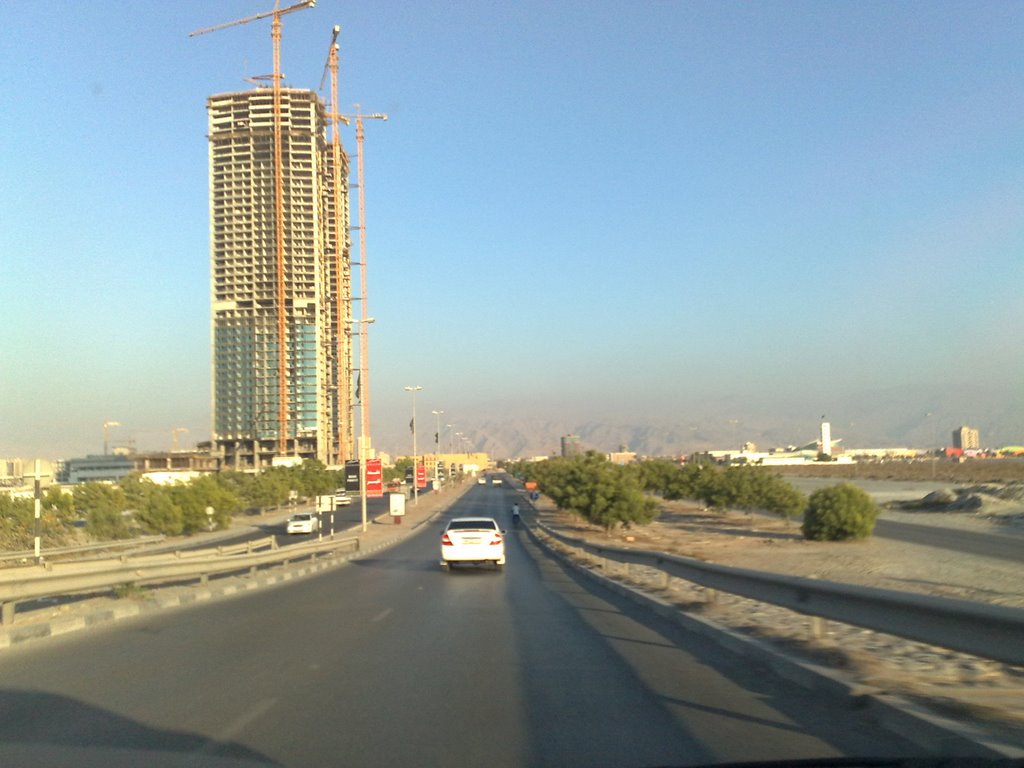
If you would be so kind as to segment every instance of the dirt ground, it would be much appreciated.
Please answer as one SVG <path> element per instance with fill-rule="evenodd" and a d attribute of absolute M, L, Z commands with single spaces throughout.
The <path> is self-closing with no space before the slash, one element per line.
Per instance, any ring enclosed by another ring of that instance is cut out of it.
<path fill-rule="evenodd" d="M 663 502 L 661 517 L 651 525 L 615 532 L 610 536 L 570 514 L 548 508 L 544 515 L 570 534 L 696 558 L 705 561 L 772 572 L 963 599 L 1024 608 L 1024 568 L 1019 564 L 875 537 L 855 542 L 810 542 L 803 539 L 798 523 L 762 515 L 707 510 L 692 502 Z M 1003 515 L 960 513 L 936 513 L 883 511 L 883 519 L 983 532 L 1019 535 L 1024 549 L 1024 526 L 1006 526 L 999 521 L 1024 512 L 1024 506 L 1006 504 Z"/>

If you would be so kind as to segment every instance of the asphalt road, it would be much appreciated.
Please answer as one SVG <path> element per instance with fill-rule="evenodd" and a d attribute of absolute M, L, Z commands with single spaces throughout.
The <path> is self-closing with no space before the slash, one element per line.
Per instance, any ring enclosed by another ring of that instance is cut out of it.
<path fill-rule="evenodd" d="M 874 534 L 881 537 L 975 555 L 1024 563 L 1024 538 L 1019 536 L 992 534 L 927 525 L 899 522 L 879 518 L 876 522 Z"/>
<path fill-rule="evenodd" d="M 109 766 L 112 751 L 138 765 L 268 764 L 290 766 L 651 766 L 847 755 L 915 755 L 920 750 L 859 720 L 857 711 L 769 676 L 575 576 L 534 548 L 522 530 L 510 530 L 506 570 L 466 568 L 443 574 L 437 565 L 440 519 L 400 545 L 352 565 L 242 597 L 144 617 L 9 651 L 0 658 L 0 764 L 87 764 L 88 755 Z M 511 491 L 482 486 L 470 489 L 451 513 L 496 515 L 507 526 Z"/>

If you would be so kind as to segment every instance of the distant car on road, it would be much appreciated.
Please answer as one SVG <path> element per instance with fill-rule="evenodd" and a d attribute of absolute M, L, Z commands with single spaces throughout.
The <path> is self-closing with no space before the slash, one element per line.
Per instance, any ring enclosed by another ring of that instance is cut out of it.
<path fill-rule="evenodd" d="M 502 485 L 502 479 L 497 477 L 492 477 L 491 481 L 492 485 L 498 486 L 497 485 Z"/>
<path fill-rule="evenodd" d="M 288 534 L 310 534 L 319 530 L 319 520 L 316 514 L 307 512 L 301 512 L 293 515 L 287 522 L 286 530 Z"/>
<path fill-rule="evenodd" d="M 477 478 L 477 484 L 486 484 L 486 478 L 482 476 Z"/>
<path fill-rule="evenodd" d="M 441 537 L 441 569 L 448 570 L 456 564 L 471 564 L 480 565 L 491 562 L 499 571 L 506 563 L 504 533 L 494 518 L 484 517 L 458 517 L 449 521 Z"/>
<path fill-rule="evenodd" d="M 345 493 L 340 493 L 335 495 L 335 507 L 351 505 L 353 502 L 353 498 L 349 495 Z"/>

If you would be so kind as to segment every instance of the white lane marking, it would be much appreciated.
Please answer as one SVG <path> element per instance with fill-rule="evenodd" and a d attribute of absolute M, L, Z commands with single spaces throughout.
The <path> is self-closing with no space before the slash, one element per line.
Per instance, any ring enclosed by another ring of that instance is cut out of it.
<path fill-rule="evenodd" d="M 393 609 L 390 608 L 383 611 L 376 616 L 371 620 L 371 623 L 376 623 L 384 619 L 392 613 Z"/>
<path fill-rule="evenodd" d="M 262 701 L 245 713 L 229 723 L 227 727 L 222 730 L 215 739 L 209 740 L 201 749 L 197 750 L 197 754 L 210 754 L 219 747 L 231 741 L 251 723 L 269 711 L 277 702 L 277 698 L 270 698 Z"/>

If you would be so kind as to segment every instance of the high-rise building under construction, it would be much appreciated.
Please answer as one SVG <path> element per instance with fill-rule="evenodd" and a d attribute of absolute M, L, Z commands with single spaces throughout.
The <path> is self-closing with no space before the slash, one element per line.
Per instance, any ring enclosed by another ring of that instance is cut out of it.
<path fill-rule="evenodd" d="M 208 97 L 211 254 L 212 428 L 213 448 L 222 455 L 224 467 L 259 467 L 280 456 L 296 456 L 331 463 L 353 457 L 351 331 L 351 277 L 346 154 L 332 154 L 324 105 L 313 91 L 282 88 L 279 112 L 280 160 L 276 162 L 274 99 L 271 88 L 249 90 Z"/>

